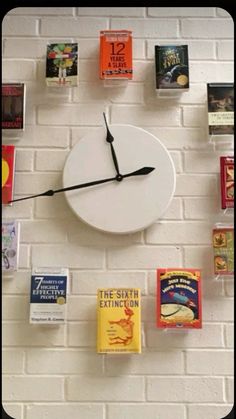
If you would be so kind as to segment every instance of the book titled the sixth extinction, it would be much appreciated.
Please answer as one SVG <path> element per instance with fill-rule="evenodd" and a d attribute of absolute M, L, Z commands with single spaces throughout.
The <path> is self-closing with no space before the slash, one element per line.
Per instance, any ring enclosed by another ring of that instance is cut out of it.
<path fill-rule="evenodd" d="M 106 288 L 104 289 L 98 289 L 97 294 L 97 353 L 141 353 L 141 312 L 140 289 L 134 288 Z"/>

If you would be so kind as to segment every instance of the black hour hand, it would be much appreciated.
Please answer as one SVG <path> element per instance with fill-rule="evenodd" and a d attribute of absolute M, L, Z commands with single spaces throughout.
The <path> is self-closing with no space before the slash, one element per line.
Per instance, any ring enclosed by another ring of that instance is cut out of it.
<path fill-rule="evenodd" d="M 114 138 L 111 133 L 108 127 L 107 121 L 106 118 L 105 113 L 103 113 L 104 118 L 106 126 L 107 132 L 106 141 L 110 144 L 112 157 L 113 161 L 116 171 L 117 175 L 120 175 L 119 167 L 118 162 L 114 148 L 113 144 L 112 143 L 114 140 Z"/>

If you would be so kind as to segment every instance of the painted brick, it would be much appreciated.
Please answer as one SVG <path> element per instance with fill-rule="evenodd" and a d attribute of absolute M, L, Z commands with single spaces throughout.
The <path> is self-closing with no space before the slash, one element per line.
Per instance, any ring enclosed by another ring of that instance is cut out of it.
<path fill-rule="evenodd" d="M 143 17 L 145 13 L 145 8 L 143 7 L 113 7 L 109 8 L 105 7 L 79 7 L 78 10 L 78 15 L 85 16 L 121 16 L 128 17 L 126 16 L 135 17 Z"/>
<path fill-rule="evenodd" d="M 37 20 L 34 16 L 34 18 L 29 17 L 13 16 L 6 15 L 3 20 L 2 31 L 3 35 L 6 36 L 33 36 L 37 35 Z"/>
<path fill-rule="evenodd" d="M 103 419 L 103 406 L 95 403 L 91 404 L 81 404 L 75 403 L 71 404 L 67 402 L 66 404 L 55 404 L 51 405 L 49 404 L 31 405 L 27 406 L 26 415 L 26 419 L 39 419 L 54 418 L 54 414 L 57 419 L 63 419 L 67 418 L 74 419 L 78 419 L 78 417 L 89 419 Z"/>
<path fill-rule="evenodd" d="M 71 377 L 67 379 L 67 399 L 77 401 L 90 401 L 91 399 L 95 401 L 120 401 L 118 400 L 127 401 L 127 400 L 136 401 L 144 400 L 144 382 L 142 377 L 99 377 L 93 376 L 95 377 Z M 78 388 L 81 390 L 78 392 Z"/>
<path fill-rule="evenodd" d="M 203 125 L 204 124 L 207 128 L 207 118 L 208 118 L 206 109 L 207 108 L 198 106 L 199 107 L 189 107 L 185 106 L 183 110 L 183 122 L 184 126 L 195 127 L 199 127 Z"/>
<path fill-rule="evenodd" d="M 207 140 L 205 135 L 204 137 L 204 131 L 206 131 L 201 128 L 177 127 L 170 127 L 166 128 L 160 127 L 148 127 L 147 130 L 159 138 L 164 145 L 169 149 L 191 150 L 192 149 L 201 149 L 201 148 L 205 149 Z"/>
<path fill-rule="evenodd" d="M 189 416 L 192 419 L 198 419 L 201 417 L 209 419 L 223 418 L 227 416 L 231 410 L 233 406 L 220 404 L 214 405 L 210 404 L 208 405 L 192 404 L 187 407 Z"/>
<path fill-rule="evenodd" d="M 226 10 L 223 8 L 216 8 L 216 14 L 217 16 L 231 18 L 232 20 L 232 17 L 230 13 Z"/>
<path fill-rule="evenodd" d="M 37 11 L 34 7 L 19 7 L 12 9 L 9 13 L 9 14 L 20 15 L 38 15 L 36 16 L 45 15 L 55 15 L 59 16 L 68 15 L 73 15 L 74 9 L 70 7 L 37 7 Z"/>
<path fill-rule="evenodd" d="M 57 214 L 57 219 L 60 219 L 67 218 L 67 222 L 69 222 L 69 219 L 75 217 L 68 205 L 63 194 L 58 194 L 53 197 L 53 200 L 43 200 L 38 199 L 35 204 L 35 218 L 43 219 L 50 219 L 55 218 L 55 214 Z"/>
<path fill-rule="evenodd" d="M 41 401 L 57 401 L 62 400 L 63 388 L 63 381 L 61 378 L 41 377 L 5 377 L 3 381 L 3 396 L 5 400 L 10 401 L 23 401 L 25 400 L 30 401 L 34 400 Z M 40 393 L 38 390 L 40 387 Z"/>
<path fill-rule="evenodd" d="M 34 59 L 37 58 L 45 59 L 46 49 L 46 42 L 42 40 L 36 39 L 27 39 L 7 38 L 6 40 L 5 38 L 4 51 L 4 56 L 7 58 L 20 58 L 25 59 L 30 58 Z"/>
<path fill-rule="evenodd" d="M 234 346 L 234 328 L 233 324 L 226 324 L 224 325 L 225 331 L 225 333 L 226 347 L 231 348 L 235 347 Z"/>
<path fill-rule="evenodd" d="M 23 419 L 23 406 L 19 404 L 15 403 L 14 404 L 10 403 L 3 403 L 3 407 L 6 413 L 14 418 L 14 417 L 18 419 Z"/>
<path fill-rule="evenodd" d="M 226 295 L 230 297 L 234 297 L 234 282 L 233 278 L 229 278 L 231 279 L 227 280 L 224 285 L 225 285 L 225 291 Z"/>
<path fill-rule="evenodd" d="M 23 373 L 24 357 L 24 352 L 21 350 L 14 350 L 8 349 L 2 351 L 2 373 L 5 374 L 11 374 L 11 373 L 15 374 L 19 374 Z"/>
<path fill-rule="evenodd" d="M 162 17 L 164 16 L 169 17 L 173 16 L 174 17 L 178 16 L 181 17 L 190 17 L 190 16 L 194 17 L 198 16 L 199 17 L 204 17 L 208 16 L 210 17 L 215 16 L 215 11 L 213 7 L 208 7 L 210 8 L 204 7 L 172 7 L 149 7 L 148 10 L 148 14 L 149 16 Z"/>
<path fill-rule="evenodd" d="M 113 18 L 111 21 L 111 29 L 124 29 L 122 28 L 127 27 L 132 31 L 133 37 L 142 38 L 169 38 L 174 37 L 178 35 L 178 26 L 177 19 L 127 19 L 125 18 L 121 19 L 117 19 Z"/>
<path fill-rule="evenodd" d="M 218 184 L 216 180 L 216 176 L 212 175 L 203 175 L 205 174 L 198 175 L 190 174 L 186 175 L 182 173 L 181 175 L 177 175 L 177 179 L 176 186 L 175 196 L 187 196 L 185 195 L 194 196 L 215 196 L 218 192 Z"/>
<path fill-rule="evenodd" d="M 36 326 L 18 322 L 11 322 L 9 328 L 9 322 L 7 322 L 2 324 L 2 341 L 5 346 L 10 346 L 14 347 L 18 346 L 41 347 L 47 347 L 64 346 L 64 326 L 61 326 L 58 328 Z"/>
<path fill-rule="evenodd" d="M 57 220 L 43 221 L 38 221 L 25 221 L 21 223 L 21 238 L 22 242 L 41 243 L 62 243 L 66 241 L 66 227 L 61 225 L 61 222 Z"/>
<path fill-rule="evenodd" d="M 38 120 L 39 124 L 52 125 L 81 125 L 85 124 L 92 125 L 98 125 L 101 121 L 102 107 L 98 105 L 89 104 L 85 104 L 81 105 L 80 104 L 76 105 L 68 105 L 64 106 L 60 105 L 46 106 L 39 107 L 38 114 Z M 86 115 L 86 120 L 84 119 Z"/>
<path fill-rule="evenodd" d="M 184 406 L 180 405 L 174 405 L 154 404 L 156 403 L 148 404 L 149 403 L 141 404 L 133 404 L 122 404 L 122 409 L 120 404 L 108 404 L 108 419 L 112 419 L 116 417 L 120 419 L 129 419 L 131 418 L 142 419 L 145 417 L 149 419 L 183 419 L 185 416 L 184 410 Z"/>
<path fill-rule="evenodd" d="M 216 82 L 221 82 L 222 78 L 222 62 L 195 62 L 191 61 L 189 70 L 191 75 L 191 81 L 195 83 L 209 83 L 213 81 Z M 233 63 L 229 62 L 224 62 L 224 82 L 233 82 Z"/>
<path fill-rule="evenodd" d="M 41 36 L 61 37 L 65 36 L 74 37 L 97 37 L 100 30 L 108 29 L 108 19 L 104 18 L 95 18 L 91 17 L 87 18 L 86 17 L 72 18 L 67 18 L 59 19 L 55 17 L 43 17 L 41 20 Z"/>
<path fill-rule="evenodd" d="M 22 219 L 26 218 L 27 219 L 32 217 L 33 206 L 33 202 L 27 202 L 21 201 L 23 202 L 15 202 L 14 205 L 10 206 L 5 206 L 2 208 L 2 212 L 3 218 L 9 219 L 16 218 Z"/>
<path fill-rule="evenodd" d="M 227 378 L 226 381 L 226 399 L 228 403 L 233 403 L 234 401 L 234 379 L 233 377 L 231 378 Z"/>
<path fill-rule="evenodd" d="M 172 377 L 171 380 L 171 392 L 170 389 L 170 382 L 169 378 L 159 376 L 158 378 L 154 377 L 147 378 L 147 399 L 150 401 L 158 401 L 175 402 L 181 399 L 182 401 L 187 402 L 195 402 L 197 397 L 198 402 L 223 402 L 223 398 L 222 391 L 223 382 L 221 378 L 209 378 L 187 377 L 189 378 L 181 377 L 181 386 L 179 385 L 180 381 L 180 378 Z"/>
<path fill-rule="evenodd" d="M 167 108 L 158 108 L 150 110 L 150 112 L 145 112 L 145 107 L 141 106 L 126 106 L 112 105 L 111 121 L 113 124 L 117 123 L 132 124 L 138 126 L 161 125 L 165 124 L 171 126 L 176 126 L 180 125 L 180 109 L 169 109 L 167 113 Z"/>
<path fill-rule="evenodd" d="M 4 296 L 2 300 L 2 319 L 5 320 L 27 320 L 28 318 L 28 296 L 26 297 L 21 296 L 17 295 L 19 296 Z"/>
<path fill-rule="evenodd" d="M 186 351 L 186 369 L 188 374 L 207 375 L 212 375 L 210 376 L 219 375 L 233 375 L 233 351 L 224 351 L 226 350 L 220 351 L 215 350 L 213 351 L 201 351 Z"/>
<path fill-rule="evenodd" d="M 184 201 L 184 218 L 192 220 L 197 219 L 205 220 L 206 219 L 212 219 L 213 216 L 218 213 L 220 207 L 220 203 L 219 202 L 218 197 L 205 198 L 197 197 L 198 198 L 192 197 L 194 198 L 185 198 Z"/>
<path fill-rule="evenodd" d="M 96 321 L 96 298 L 93 297 L 95 296 L 84 296 L 80 297 L 76 296 L 72 296 L 68 298 L 68 308 L 67 312 L 68 320 L 87 321 L 85 320 L 92 321 Z"/>
<path fill-rule="evenodd" d="M 19 263 L 18 268 L 23 269 L 21 268 L 25 269 L 29 268 L 29 266 L 30 260 L 29 262 L 30 256 L 30 247 L 27 245 L 21 244 L 19 250 Z"/>
<path fill-rule="evenodd" d="M 36 154 L 35 169 L 39 171 L 58 171 L 63 170 L 66 158 L 67 158 L 68 152 L 63 150 L 54 150 L 52 151 L 48 150 L 42 151 L 44 150 L 40 151 L 37 151 Z"/>
<path fill-rule="evenodd" d="M 79 89 L 74 92 L 73 102 L 81 102 L 85 103 L 87 102 L 91 103 L 96 102 L 103 102 L 104 104 L 115 103 L 143 103 L 144 86 L 140 84 L 136 83 L 128 85 L 126 89 L 120 89 L 120 87 L 112 87 L 112 89 L 104 89 L 103 84 L 92 83 L 87 83 L 81 82 L 79 88 Z"/>
<path fill-rule="evenodd" d="M 21 147 L 28 147 L 40 149 L 41 147 L 58 148 L 60 149 L 68 147 L 69 143 L 69 128 L 65 127 L 56 127 L 27 125 L 25 131 L 24 130 L 24 135 L 20 142 Z"/>
<path fill-rule="evenodd" d="M 165 244 L 169 243 L 173 244 L 178 243 L 178 245 L 183 244 L 205 244 L 211 242 L 211 229 L 209 232 L 209 225 L 203 222 L 186 222 L 160 222 L 155 223 L 150 227 L 146 231 L 146 242 L 149 244 Z"/>
<path fill-rule="evenodd" d="M 181 31 L 183 37 L 196 38 L 211 38 L 216 39 L 227 38 L 231 38 L 233 34 L 233 20 L 229 21 L 224 19 L 200 19 L 202 20 L 194 19 L 183 19 L 181 23 L 182 23 L 182 33 Z"/>
<path fill-rule="evenodd" d="M 218 41 L 217 44 L 217 55 L 218 59 L 223 60 L 233 60 L 234 58 L 234 45 L 233 41 Z"/>
<path fill-rule="evenodd" d="M 162 219 L 167 220 L 179 220 L 183 218 L 182 203 L 181 199 L 177 198 L 173 198 L 169 206 L 166 211 L 162 217 Z"/>
<path fill-rule="evenodd" d="M 56 189 L 56 187 L 60 187 L 61 178 L 59 173 L 54 174 L 54 173 L 47 174 L 41 173 L 42 174 L 34 173 L 16 173 L 15 180 L 14 190 L 15 194 L 13 195 L 27 195 L 40 193 L 46 190 L 51 189 Z"/>
<path fill-rule="evenodd" d="M 75 323 L 69 323 L 68 328 L 68 345 L 71 347 L 93 347 L 94 352 L 95 351 L 96 343 L 96 334 L 97 326 L 95 322 L 89 322 L 85 321 L 87 322 Z"/>
<path fill-rule="evenodd" d="M 29 60 L 12 60 L 8 59 L 6 60 L 4 59 L 2 63 L 2 76 L 3 82 L 9 82 L 9 80 L 20 81 L 18 82 L 23 82 L 36 79 L 36 66 L 34 61 Z M 18 65 L 13 65 L 13 61 Z M 28 116 L 26 112 L 26 114 L 28 120 Z"/>
<path fill-rule="evenodd" d="M 212 300 L 208 300 L 204 302 L 203 319 L 206 321 L 233 321 L 234 303 L 232 298 L 220 298 L 216 299 Z"/>
<path fill-rule="evenodd" d="M 188 40 L 181 39 L 181 42 L 174 39 L 161 40 L 157 38 L 156 40 L 147 40 L 147 57 L 150 59 L 154 59 L 155 55 L 155 45 L 169 45 L 173 44 L 174 45 L 178 44 L 183 45 L 188 45 L 188 52 L 189 60 L 198 60 L 211 59 L 215 59 L 215 45 L 213 41 L 205 40 L 192 40 L 186 39 Z M 193 87 L 192 85 L 190 91 Z"/>
<path fill-rule="evenodd" d="M 14 273 L 14 278 L 10 281 L 6 280 L 2 281 L 2 293 L 5 294 L 26 294 L 28 297 L 29 289 L 29 281 L 31 273 L 31 271 L 27 271 L 19 270 L 15 272 Z"/>
<path fill-rule="evenodd" d="M 220 152 L 215 152 L 214 154 L 211 152 L 206 152 L 202 153 L 198 152 L 193 152 L 189 153 L 189 152 L 184 153 L 185 171 L 185 172 L 204 173 L 217 173 L 217 175 L 220 171 L 220 156 L 222 155 L 222 151 Z M 231 151 L 228 155 L 232 155 Z"/>

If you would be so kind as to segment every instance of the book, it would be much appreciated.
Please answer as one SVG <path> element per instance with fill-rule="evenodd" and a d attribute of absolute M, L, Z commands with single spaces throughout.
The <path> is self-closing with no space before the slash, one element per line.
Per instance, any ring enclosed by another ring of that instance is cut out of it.
<path fill-rule="evenodd" d="M 221 190 L 221 208 L 224 209 L 230 208 L 234 208 L 234 156 L 221 156 L 220 159 L 220 168 Z"/>
<path fill-rule="evenodd" d="M 3 83 L 2 86 L 2 129 L 9 130 L 24 130 L 25 122 L 25 83 Z"/>
<path fill-rule="evenodd" d="M 234 134 L 234 83 L 207 83 L 207 95 L 208 115 L 208 119 L 209 135 L 217 135 Z"/>
<path fill-rule="evenodd" d="M 132 61 L 132 32 L 129 30 L 101 30 L 100 33 L 100 79 L 132 79 L 133 72 Z"/>
<path fill-rule="evenodd" d="M 233 227 L 218 227 L 213 229 L 213 243 L 214 265 L 214 274 L 224 276 L 232 276 L 234 273 L 234 231 Z"/>
<path fill-rule="evenodd" d="M 7 205 L 13 198 L 14 183 L 15 165 L 15 146 L 13 145 L 2 145 L 2 204 Z"/>
<path fill-rule="evenodd" d="M 2 271 L 5 273 L 16 271 L 18 267 L 19 247 L 19 239 L 20 225 L 18 221 L 12 220 L 2 220 Z"/>
<path fill-rule="evenodd" d="M 188 45 L 155 45 L 155 58 L 156 80 L 156 89 L 189 89 L 189 70 L 188 49 Z"/>
<path fill-rule="evenodd" d="M 157 270 L 157 328 L 202 328 L 202 308 L 201 285 L 201 273 L 199 269 L 171 268 L 161 268 Z"/>
<path fill-rule="evenodd" d="M 51 87 L 53 86 L 57 87 L 64 86 L 78 86 L 78 43 L 52 43 L 47 45 L 46 70 L 46 82 L 47 86 Z"/>
<path fill-rule="evenodd" d="M 51 268 L 33 268 L 31 278 L 30 303 L 30 323 L 35 324 L 57 324 L 64 323 L 66 318 L 68 283 L 69 273 L 67 268 L 49 269 Z"/>
<path fill-rule="evenodd" d="M 97 353 L 141 353 L 141 312 L 140 289 L 134 288 L 106 288 L 104 289 L 98 289 L 97 294 Z"/>

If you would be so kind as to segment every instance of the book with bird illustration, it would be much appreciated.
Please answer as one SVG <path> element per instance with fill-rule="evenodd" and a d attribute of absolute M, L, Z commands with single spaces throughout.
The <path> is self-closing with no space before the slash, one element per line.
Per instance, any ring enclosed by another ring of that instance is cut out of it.
<path fill-rule="evenodd" d="M 98 289 L 97 294 L 97 353 L 109 353 L 113 354 L 118 353 L 141 353 L 141 304 L 140 289 L 134 288 L 107 288 L 103 289 Z"/>
<path fill-rule="evenodd" d="M 220 159 L 220 166 L 221 188 L 221 208 L 224 209 L 230 208 L 234 208 L 234 156 L 221 156 Z"/>
<path fill-rule="evenodd" d="M 213 229 L 213 242 L 214 264 L 214 271 L 215 275 L 226 276 L 232 276 L 234 273 L 234 228 L 229 226 L 230 227 L 223 227 L 225 226 L 219 227 L 219 226 Z"/>
<path fill-rule="evenodd" d="M 201 290 L 201 273 L 199 269 L 171 268 L 161 268 L 157 270 L 157 327 L 162 328 L 202 328 L 202 313 Z"/>
<path fill-rule="evenodd" d="M 156 89 L 183 89 L 187 90 L 189 87 L 189 72 L 188 49 L 188 45 L 155 45 L 155 57 L 156 79 Z"/>
<path fill-rule="evenodd" d="M 15 145 L 10 145 L 2 144 L 2 204 L 5 205 L 13 205 L 8 203 L 13 199 L 14 182 L 15 168 Z"/>
<path fill-rule="evenodd" d="M 47 86 L 54 87 L 52 86 L 58 87 L 65 86 L 69 87 L 78 85 L 78 43 L 53 43 L 47 45 L 46 70 L 46 82 Z"/>

